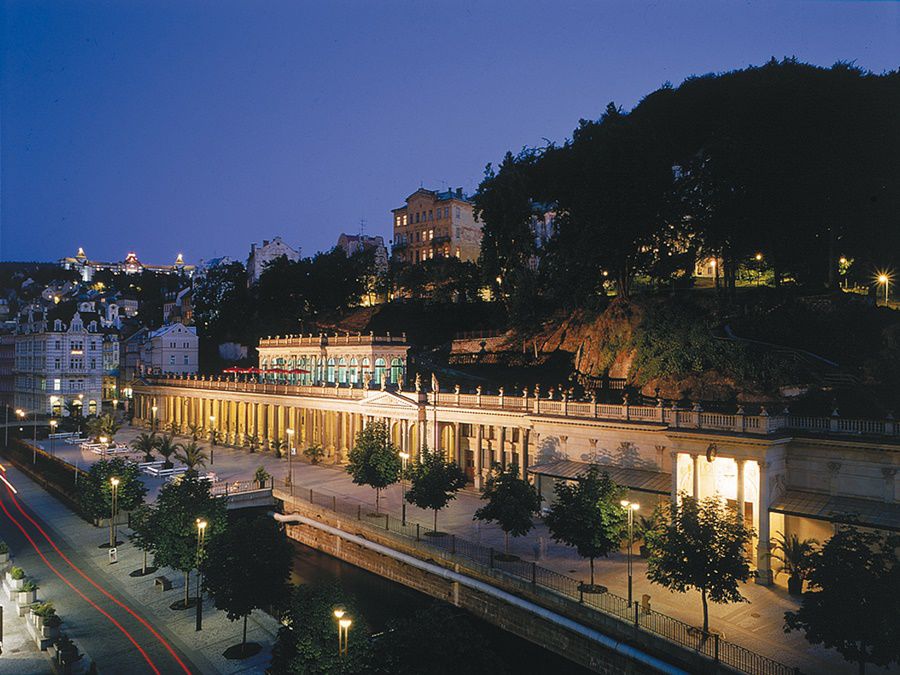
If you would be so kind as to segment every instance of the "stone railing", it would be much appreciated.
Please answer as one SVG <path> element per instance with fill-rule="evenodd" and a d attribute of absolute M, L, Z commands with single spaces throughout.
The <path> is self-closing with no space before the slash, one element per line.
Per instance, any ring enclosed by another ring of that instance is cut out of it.
<path fill-rule="evenodd" d="M 453 408 L 517 412 L 528 415 L 657 424 L 676 429 L 691 429 L 759 435 L 767 435 L 779 432 L 803 432 L 817 434 L 858 435 L 900 438 L 900 424 L 890 417 L 881 420 L 845 418 L 835 414 L 828 416 L 797 416 L 789 413 L 769 414 L 764 407 L 756 414 L 744 414 L 742 406 L 732 413 L 704 410 L 699 403 L 689 408 L 680 408 L 675 405 L 637 406 L 626 403 L 610 404 L 588 401 L 542 398 L 535 396 L 509 396 L 502 394 L 463 393 L 459 392 L 428 392 L 427 405 Z M 321 397 L 337 399 L 362 400 L 366 395 L 367 389 L 355 386 L 268 384 L 219 379 L 154 378 L 149 381 L 156 386 L 162 386 L 262 394 Z"/>
<path fill-rule="evenodd" d="M 399 336 L 392 336 L 389 332 L 385 335 L 365 334 L 354 334 L 346 333 L 342 335 L 335 333 L 330 335 L 323 333 L 319 334 L 278 336 L 260 339 L 259 344 L 260 348 L 338 345 L 405 345 L 407 342 L 405 332 Z"/>

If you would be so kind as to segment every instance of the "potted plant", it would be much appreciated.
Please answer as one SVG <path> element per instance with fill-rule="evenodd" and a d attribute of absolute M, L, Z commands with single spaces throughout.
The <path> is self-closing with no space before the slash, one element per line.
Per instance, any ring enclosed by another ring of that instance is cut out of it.
<path fill-rule="evenodd" d="M 324 449 L 319 445 L 312 445 L 303 450 L 303 455 L 308 458 L 311 464 L 316 465 L 320 463 L 325 455 Z"/>
<path fill-rule="evenodd" d="M 0 540 L 0 565 L 7 563 L 9 560 L 9 550 L 8 546 L 4 540 Z"/>
<path fill-rule="evenodd" d="M 7 574 L 8 581 L 11 589 L 17 591 L 21 589 L 24 583 L 26 576 L 24 571 L 21 567 L 13 566 Z"/>
<path fill-rule="evenodd" d="M 60 618 L 56 614 L 56 610 L 51 602 L 46 602 L 42 603 L 35 603 L 32 607 L 31 611 L 32 617 L 35 627 L 40 629 L 42 637 L 52 639 L 58 636 L 58 629 L 61 622 Z"/>
<path fill-rule="evenodd" d="M 21 587 L 16 594 L 16 602 L 20 607 L 35 602 L 36 598 L 36 591 L 38 587 L 36 583 L 29 579 L 25 579 Z"/>
<path fill-rule="evenodd" d="M 775 559 L 781 563 L 775 572 L 776 576 L 782 573 L 788 573 L 788 591 L 791 596 L 802 596 L 803 582 L 810 569 L 811 559 L 819 542 L 814 539 L 799 540 L 798 536 L 794 534 L 789 537 L 782 532 L 778 532 L 774 538 L 770 541 L 771 551 L 768 555 L 771 559 Z"/>
<path fill-rule="evenodd" d="M 647 544 L 647 534 L 655 530 L 663 520 L 663 512 L 661 507 L 657 506 L 649 516 L 639 516 L 634 525 L 634 533 L 635 539 L 640 539 L 639 553 L 640 557 L 645 559 L 650 557 L 651 553 L 649 546 Z"/>
<path fill-rule="evenodd" d="M 271 479 L 271 475 L 267 472 L 263 466 L 259 466 L 256 470 L 254 475 L 254 479 L 257 483 L 260 489 L 266 488 L 266 483 Z"/>

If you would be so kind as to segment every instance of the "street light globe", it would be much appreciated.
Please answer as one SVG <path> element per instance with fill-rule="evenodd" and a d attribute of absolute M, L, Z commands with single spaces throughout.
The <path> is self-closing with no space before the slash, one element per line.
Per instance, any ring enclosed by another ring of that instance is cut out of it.
<path fill-rule="evenodd" d="M 347 619 L 341 619 L 339 622 L 340 627 L 346 629 L 352 624 L 352 622 L 349 618 Z"/>
<path fill-rule="evenodd" d="M 120 481 L 117 477 L 113 477 L 110 481 L 113 486 L 118 486 L 120 482 Z"/>
<path fill-rule="evenodd" d="M 49 423 L 52 428 L 54 428 L 57 426 L 58 422 L 55 420 L 51 420 Z"/>
<path fill-rule="evenodd" d="M 197 524 L 198 530 L 202 531 L 206 528 L 208 523 L 205 520 L 197 519 Z"/>
<path fill-rule="evenodd" d="M 885 284 L 887 283 L 889 279 L 887 275 L 885 274 L 880 274 L 877 279 L 880 284 Z"/>
<path fill-rule="evenodd" d="M 108 442 L 108 438 L 104 436 L 100 436 L 102 437 L 99 437 L 99 442 L 104 444 Z"/>
<path fill-rule="evenodd" d="M 344 615 L 345 614 L 344 610 L 340 609 L 335 609 L 333 613 L 336 618 L 340 620 Z"/>
<path fill-rule="evenodd" d="M 756 261 L 760 261 L 763 259 L 763 255 L 761 253 L 757 253 L 755 256 Z"/>
<path fill-rule="evenodd" d="M 401 452 L 400 451 L 399 456 L 402 460 L 408 460 L 410 456 L 409 453 L 405 452 Z"/>
<path fill-rule="evenodd" d="M 629 508 L 634 511 L 637 511 L 640 507 L 641 506 L 637 503 L 631 503 Z"/>
<path fill-rule="evenodd" d="M 621 500 L 620 504 L 621 504 L 622 507 L 627 508 L 629 507 L 630 503 L 628 500 Z"/>

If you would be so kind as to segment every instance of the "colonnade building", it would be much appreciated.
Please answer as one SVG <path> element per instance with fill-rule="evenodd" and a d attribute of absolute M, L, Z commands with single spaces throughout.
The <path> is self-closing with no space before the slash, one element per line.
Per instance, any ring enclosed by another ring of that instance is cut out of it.
<path fill-rule="evenodd" d="M 798 417 L 787 414 L 769 414 L 765 408 L 748 415 L 741 407 L 729 414 L 663 405 L 652 406 L 612 405 L 572 400 L 535 390 L 493 394 L 435 391 L 378 383 L 359 385 L 361 374 L 350 377 L 349 362 L 359 354 L 328 351 L 339 346 L 329 341 L 314 368 L 319 385 L 271 381 L 240 382 L 237 378 L 172 377 L 149 380 L 133 388 L 136 420 L 159 426 L 197 424 L 208 431 L 213 427 L 225 443 L 243 447 L 252 437 L 266 447 L 278 440 L 294 447 L 323 446 L 327 462 L 344 463 L 358 431 L 374 419 L 387 422 L 394 445 L 416 457 L 424 445 L 439 449 L 462 466 L 474 487 L 480 487 L 491 465 L 512 465 L 535 482 L 546 500 L 551 501 L 555 482 L 577 478 L 592 464 L 601 464 L 614 481 L 629 488 L 629 498 L 647 508 L 685 493 L 699 498 L 717 494 L 733 505 L 758 532 L 753 554 L 761 583 L 770 583 L 769 540 L 777 532 L 827 540 L 837 523 L 852 521 L 877 529 L 900 530 L 897 469 L 900 464 L 900 425 L 891 420 L 860 420 L 838 417 Z M 261 344 L 261 359 L 294 359 L 287 344 Z M 348 362 L 348 374 L 342 379 L 339 361 Z"/>

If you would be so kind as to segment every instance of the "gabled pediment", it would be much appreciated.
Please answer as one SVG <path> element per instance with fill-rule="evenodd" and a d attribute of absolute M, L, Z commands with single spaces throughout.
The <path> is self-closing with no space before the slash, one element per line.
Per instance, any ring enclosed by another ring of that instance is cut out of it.
<path fill-rule="evenodd" d="M 364 398 L 360 401 L 361 405 L 410 410 L 417 410 L 419 406 L 416 401 L 392 391 L 386 391 L 377 390 L 368 392 Z"/>

